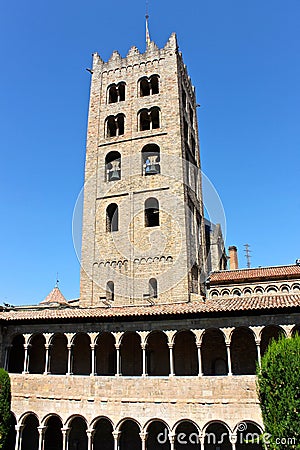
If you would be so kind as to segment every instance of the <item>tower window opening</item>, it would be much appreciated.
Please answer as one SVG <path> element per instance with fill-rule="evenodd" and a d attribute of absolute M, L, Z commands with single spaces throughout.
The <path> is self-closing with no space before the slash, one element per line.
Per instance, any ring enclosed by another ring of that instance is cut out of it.
<path fill-rule="evenodd" d="M 151 118 L 152 129 L 156 129 L 160 127 L 159 109 L 155 107 L 156 108 L 152 108 L 150 112 Z"/>
<path fill-rule="evenodd" d="M 158 75 L 152 75 L 150 78 L 150 90 L 151 94 L 158 94 L 159 92 L 159 79 Z"/>
<path fill-rule="evenodd" d="M 141 131 L 150 130 L 151 126 L 151 119 L 148 110 L 142 110 L 140 113 L 140 129 Z"/>
<path fill-rule="evenodd" d="M 186 103 L 187 99 L 185 91 L 183 87 L 182 88 L 182 104 L 184 109 L 186 109 Z"/>
<path fill-rule="evenodd" d="M 192 134 L 191 136 L 191 145 L 192 153 L 195 157 L 196 147 L 196 143 L 194 138 Z"/>
<path fill-rule="evenodd" d="M 145 202 L 145 227 L 154 227 L 159 226 L 159 203 L 157 199 L 155 198 L 148 198 Z"/>
<path fill-rule="evenodd" d="M 121 178 L 121 157 L 120 153 L 116 151 L 112 151 L 107 154 L 105 159 L 106 181 L 113 181 L 120 180 Z"/>
<path fill-rule="evenodd" d="M 158 145 L 154 144 L 147 144 L 142 150 L 142 174 L 145 175 L 155 175 L 160 173 L 160 149 Z"/>
<path fill-rule="evenodd" d="M 118 214 L 118 205 L 114 203 L 109 205 L 108 206 L 106 210 L 106 231 L 109 232 L 113 232 L 118 231 L 118 221 L 119 223 Z"/>
<path fill-rule="evenodd" d="M 119 114 L 116 116 L 109 116 L 106 120 L 106 137 L 112 137 L 119 136 L 124 134 L 124 116 L 123 114 Z"/>
<path fill-rule="evenodd" d="M 157 280 L 158 279 L 152 278 L 149 281 L 149 297 L 152 298 L 156 298 L 158 297 Z"/>
<path fill-rule="evenodd" d="M 110 301 L 114 301 L 114 282 L 112 281 L 108 281 L 106 287 L 106 300 Z"/>
<path fill-rule="evenodd" d="M 122 101 L 126 100 L 125 99 L 125 83 L 123 82 L 121 82 L 116 85 L 117 84 L 112 84 L 112 85 L 108 87 L 108 103 L 114 103 Z"/>
<path fill-rule="evenodd" d="M 188 142 L 188 124 L 186 120 L 184 119 L 183 118 L 184 132 L 184 139 L 187 144 Z"/>
<path fill-rule="evenodd" d="M 192 119 L 194 119 L 194 115 L 193 110 L 190 104 L 189 106 L 189 110 L 190 122 L 193 127 L 194 120 Z"/>
<path fill-rule="evenodd" d="M 139 112 L 139 127 L 140 131 L 144 131 L 149 130 L 160 128 L 160 111 L 158 107 L 154 107 L 149 110 L 145 109 L 144 109 Z"/>
<path fill-rule="evenodd" d="M 143 77 L 139 82 L 139 92 L 141 97 L 153 95 L 159 93 L 159 76 L 157 75 L 153 75 L 150 77 Z"/>

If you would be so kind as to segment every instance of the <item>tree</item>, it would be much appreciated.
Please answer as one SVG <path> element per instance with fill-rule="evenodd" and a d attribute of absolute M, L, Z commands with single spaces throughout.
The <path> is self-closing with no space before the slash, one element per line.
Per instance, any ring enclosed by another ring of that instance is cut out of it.
<path fill-rule="evenodd" d="M 0 449 L 5 449 L 7 440 L 11 425 L 11 388 L 10 379 L 8 373 L 4 369 L 0 368 Z"/>
<path fill-rule="evenodd" d="M 292 338 L 281 337 L 278 341 L 272 340 L 267 351 L 262 359 L 261 366 L 257 371 L 257 389 L 266 433 L 270 435 L 266 441 L 269 441 L 266 447 L 273 450 L 296 449 L 300 449 L 300 418 L 299 414 L 300 410 L 300 376 L 299 372 L 300 364 L 300 337 L 297 335 Z"/>

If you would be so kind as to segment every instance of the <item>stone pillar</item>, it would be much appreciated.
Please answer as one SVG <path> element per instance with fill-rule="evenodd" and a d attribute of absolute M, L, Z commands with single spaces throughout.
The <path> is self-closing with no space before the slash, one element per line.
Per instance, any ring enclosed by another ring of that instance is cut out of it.
<path fill-rule="evenodd" d="M 200 450 L 204 450 L 205 438 L 205 432 L 204 434 L 200 434 L 199 437 Z"/>
<path fill-rule="evenodd" d="M 233 433 L 229 435 L 229 441 L 231 442 L 232 446 L 232 450 L 236 450 L 237 436 L 237 434 Z"/>
<path fill-rule="evenodd" d="M 51 345 L 49 344 L 45 344 L 45 351 L 46 349 L 45 358 L 45 366 L 44 375 L 46 375 L 50 373 L 49 370 L 49 350 Z"/>
<path fill-rule="evenodd" d="M 68 437 L 70 430 L 70 428 L 62 428 L 61 431 L 62 431 L 63 441 L 63 445 L 62 450 L 68 450 Z"/>
<path fill-rule="evenodd" d="M 232 376 L 232 372 L 231 359 L 230 346 L 230 342 L 226 341 L 227 356 L 228 366 L 228 375 L 231 376 Z"/>
<path fill-rule="evenodd" d="M 169 349 L 170 366 L 170 372 L 169 376 L 173 376 L 175 375 L 174 372 L 174 367 L 173 350 L 173 345 L 174 345 L 173 343 L 169 343 L 168 345 Z"/>
<path fill-rule="evenodd" d="M 261 340 L 259 339 L 257 339 L 255 340 L 257 349 L 258 362 L 260 369 L 261 367 L 261 350 L 260 346 Z"/>
<path fill-rule="evenodd" d="M 37 428 L 39 433 L 39 441 L 38 450 L 44 450 L 45 430 L 46 432 L 47 427 L 45 426 L 41 426 Z"/>
<path fill-rule="evenodd" d="M 142 375 L 143 377 L 147 376 L 147 369 L 146 352 L 146 348 L 147 344 L 146 343 L 142 343 L 141 345 L 142 351 Z"/>
<path fill-rule="evenodd" d="M 68 368 L 67 375 L 72 375 L 72 368 L 73 370 L 72 363 L 72 350 L 73 344 L 69 344 L 67 345 L 68 353 Z"/>
<path fill-rule="evenodd" d="M 176 435 L 175 434 L 171 434 L 170 432 L 169 436 L 170 446 L 170 450 L 175 450 L 175 439 Z"/>
<path fill-rule="evenodd" d="M 196 346 L 197 344 L 197 348 L 198 364 L 198 376 L 203 376 L 202 367 L 201 350 L 201 343 L 197 343 Z"/>
<path fill-rule="evenodd" d="M 121 364 L 120 357 L 120 344 L 115 344 L 115 346 L 117 353 L 116 357 L 117 359 L 116 373 L 115 376 L 120 376 L 121 374 L 121 366 L 120 362 Z"/>
<path fill-rule="evenodd" d="M 15 450 L 19 450 L 21 449 L 22 439 L 22 433 L 24 426 L 25 425 L 16 425 L 15 427 L 16 433 Z"/>
<path fill-rule="evenodd" d="M 146 443 L 148 435 L 148 433 L 146 432 L 142 432 L 138 435 L 140 435 L 142 447 L 141 450 L 146 450 Z"/>
<path fill-rule="evenodd" d="M 112 433 L 114 440 L 114 450 L 119 450 L 119 441 L 121 433 L 121 432 L 116 431 Z"/>
<path fill-rule="evenodd" d="M 93 441 L 94 431 L 96 430 L 92 429 L 87 429 L 86 431 L 88 439 L 88 446 L 87 450 L 93 450 Z"/>
<path fill-rule="evenodd" d="M 91 362 L 92 360 L 91 374 L 89 375 L 94 376 L 96 375 L 95 367 L 96 367 L 95 350 L 96 344 L 90 344 L 91 350 Z"/>
<path fill-rule="evenodd" d="M 29 358 L 28 350 L 30 346 L 30 344 L 25 343 L 24 346 L 25 351 L 24 358 L 24 367 L 23 374 L 28 374 Z"/>

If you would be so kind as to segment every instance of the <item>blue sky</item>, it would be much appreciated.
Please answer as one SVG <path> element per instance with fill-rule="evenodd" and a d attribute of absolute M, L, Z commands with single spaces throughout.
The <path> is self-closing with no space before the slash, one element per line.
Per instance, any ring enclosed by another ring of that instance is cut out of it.
<path fill-rule="evenodd" d="M 39 0 L 19 1 L 2 3 L 0 22 L 0 43 L 1 53 L 0 90 L 1 189 L 0 193 L 1 237 L 0 301 L 16 304 L 37 303 L 53 288 L 58 271 L 61 290 L 68 299 L 79 295 L 79 267 L 72 241 L 72 214 L 75 202 L 83 183 L 84 156 L 90 75 L 85 70 L 91 63 L 91 54 L 97 50 L 106 61 L 115 48 L 124 56 L 133 44 L 144 52 L 144 1 L 112 2 L 67 0 L 63 2 Z M 150 0 L 150 35 L 159 46 L 163 46 L 172 32 L 176 30 L 180 47 L 197 92 L 197 99 L 201 106 L 198 112 L 200 133 L 202 168 L 217 189 L 225 209 L 227 224 L 226 244 L 239 247 L 241 267 L 246 265 L 242 244 L 249 243 L 252 249 L 252 266 L 291 264 L 300 256 L 300 206 L 299 191 L 300 135 L 299 130 L 300 80 L 299 44 L 300 2 L 295 0 L 210 1 Z"/>

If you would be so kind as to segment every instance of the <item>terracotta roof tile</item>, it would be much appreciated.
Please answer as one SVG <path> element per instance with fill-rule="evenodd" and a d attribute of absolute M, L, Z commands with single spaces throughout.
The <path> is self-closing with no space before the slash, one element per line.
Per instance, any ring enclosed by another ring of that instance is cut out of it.
<path fill-rule="evenodd" d="M 220 297 L 206 300 L 205 302 L 193 302 L 177 304 L 146 306 L 114 307 L 108 308 L 98 307 L 100 308 L 45 308 L 26 310 L 11 310 L 0 312 L 0 320 L 9 321 L 25 321 L 40 320 L 44 321 L 90 319 L 99 319 L 108 320 L 112 318 L 121 318 L 153 316 L 163 316 L 195 314 L 201 316 L 213 313 L 224 313 L 265 310 L 276 310 L 284 308 L 291 308 L 300 307 L 300 294 L 292 294 L 258 295 L 241 297 Z"/>
<path fill-rule="evenodd" d="M 46 304 L 57 303 L 63 305 L 67 305 L 69 304 L 63 295 L 58 287 L 55 287 L 42 302 L 39 303 L 42 304 Z"/>
<path fill-rule="evenodd" d="M 232 284 L 249 280 L 250 281 L 260 280 L 261 281 L 266 280 L 287 279 L 291 279 L 296 278 L 300 279 L 300 265 L 291 265 L 287 266 L 281 266 L 267 267 L 257 268 L 243 269 L 220 271 L 216 272 L 212 272 L 210 276 L 210 285 L 223 284 Z"/>

